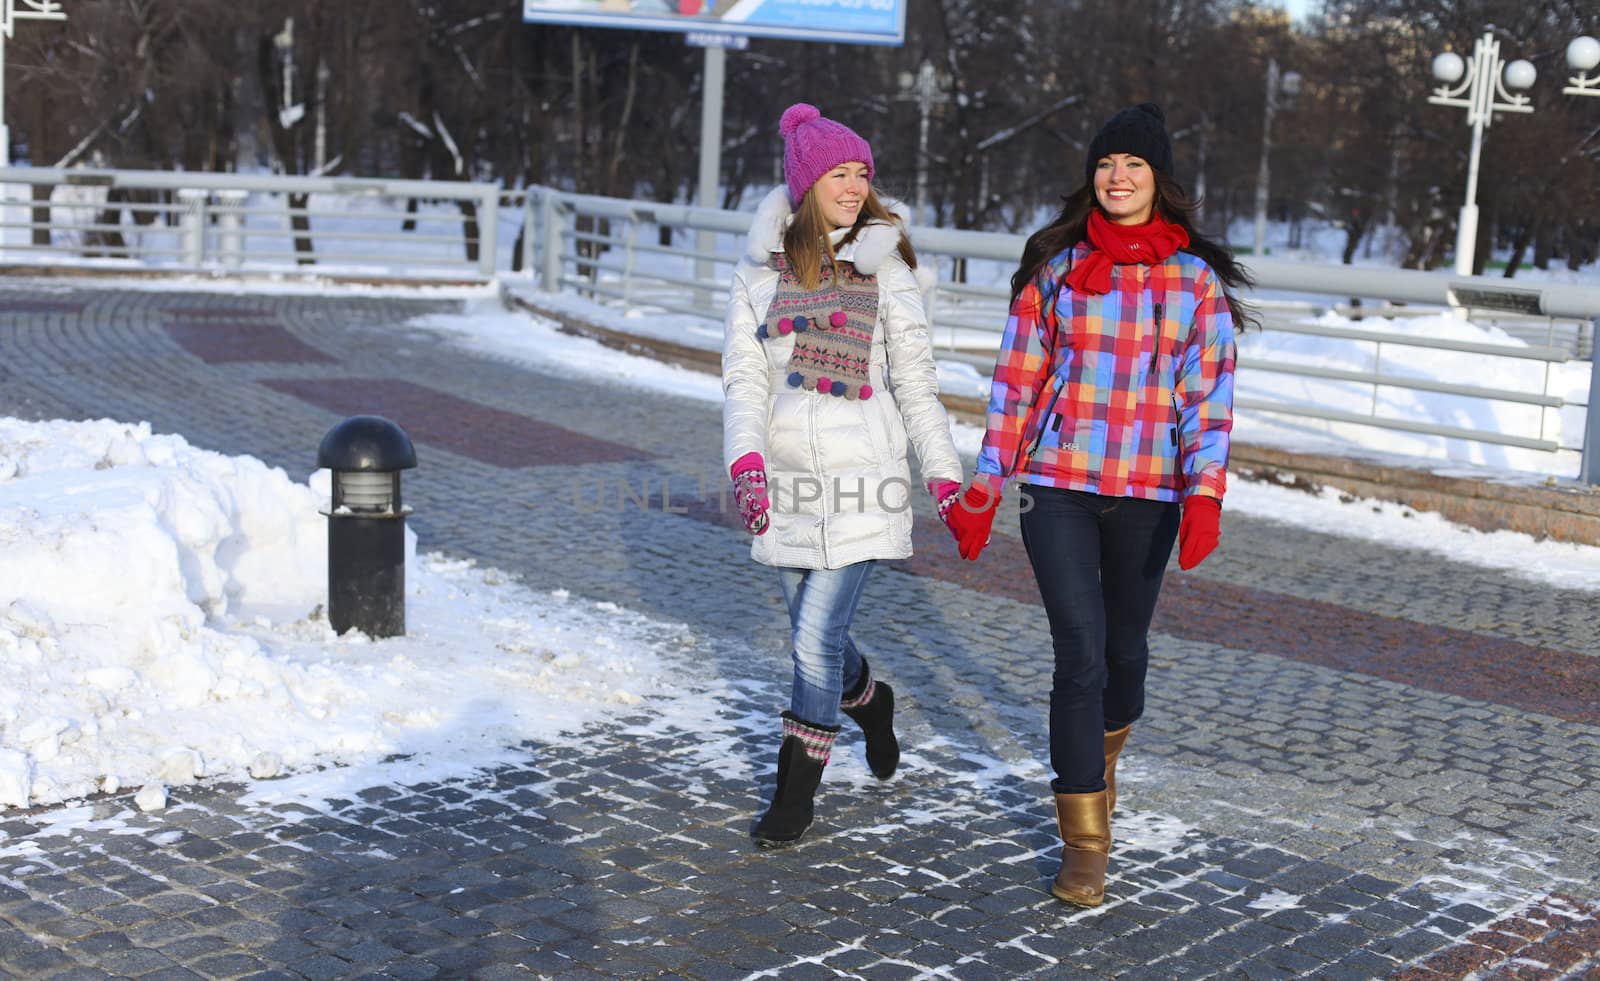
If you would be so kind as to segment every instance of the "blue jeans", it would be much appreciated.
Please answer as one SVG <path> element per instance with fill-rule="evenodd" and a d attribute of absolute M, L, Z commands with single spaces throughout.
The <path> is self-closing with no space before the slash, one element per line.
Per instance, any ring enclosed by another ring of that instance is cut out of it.
<path fill-rule="evenodd" d="M 863 659 L 847 633 L 873 563 L 869 560 L 831 570 L 779 567 L 779 577 L 790 617 L 794 671 L 790 711 L 804 721 L 823 726 L 838 726 L 841 693 L 860 682 Z"/>
<path fill-rule="evenodd" d="M 1052 788 L 1058 793 L 1089 793 L 1104 789 L 1103 732 L 1135 722 L 1143 713 L 1148 655 L 1148 631 L 1179 524 L 1180 508 L 1176 503 L 1104 496 L 1077 491 L 1028 486 L 1033 505 L 1021 515 L 1021 532 L 1050 624 L 1054 661 L 1049 720 L 1051 763 L 1056 775 Z"/>

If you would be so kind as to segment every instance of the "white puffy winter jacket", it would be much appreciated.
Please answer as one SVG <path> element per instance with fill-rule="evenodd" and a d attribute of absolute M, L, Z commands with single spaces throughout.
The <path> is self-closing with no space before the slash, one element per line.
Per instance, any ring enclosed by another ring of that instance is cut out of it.
<path fill-rule="evenodd" d="M 852 243 L 836 248 L 836 257 L 877 278 L 880 302 L 869 367 L 872 398 L 852 401 L 792 387 L 786 381 L 794 334 L 759 340 L 755 334 L 776 291 L 779 275 L 769 264 L 791 216 L 786 188 L 779 186 L 763 202 L 751 227 L 747 252 L 735 271 L 726 318 L 722 366 L 724 395 L 724 471 L 748 451 L 762 454 L 766 465 L 772 509 L 770 529 L 753 539 L 752 557 L 773 566 L 831 569 L 870 559 L 897 559 L 911 556 L 912 495 L 924 492 L 912 484 L 907 455 L 908 441 L 916 449 L 923 481 L 962 481 L 962 472 L 939 391 L 920 282 L 895 249 L 901 229 L 888 223 L 873 223 Z"/>

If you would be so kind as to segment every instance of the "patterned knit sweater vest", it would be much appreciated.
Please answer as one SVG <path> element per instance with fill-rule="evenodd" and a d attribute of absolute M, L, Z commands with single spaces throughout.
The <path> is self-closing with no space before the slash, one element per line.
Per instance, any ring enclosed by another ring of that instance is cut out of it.
<path fill-rule="evenodd" d="M 817 288 L 807 291 L 795 275 L 785 256 L 778 254 L 771 260 L 781 277 L 765 320 L 756 333 L 763 340 L 793 333 L 796 341 L 788 362 L 789 385 L 848 399 L 870 399 L 873 391 L 869 381 L 870 354 L 878 313 L 878 288 L 875 276 L 859 274 L 850 262 L 831 262 L 824 256 Z"/>

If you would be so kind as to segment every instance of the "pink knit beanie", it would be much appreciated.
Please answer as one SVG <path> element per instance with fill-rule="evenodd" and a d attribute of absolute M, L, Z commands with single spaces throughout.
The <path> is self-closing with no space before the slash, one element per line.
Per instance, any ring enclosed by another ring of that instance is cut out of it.
<path fill-rule="evenodd" d="M 780 122 L 780 131 L 785 141 L 784 168 L 791 203 L 797 206 L 805 194 L 824 174 L 843 163 L 860 161 L 866 165 L 870 181 L 874 171 L 871 150 L 868 142 L 843 124 L 823 117 L 815 106 L 797 102 L 783 112 Z"/>

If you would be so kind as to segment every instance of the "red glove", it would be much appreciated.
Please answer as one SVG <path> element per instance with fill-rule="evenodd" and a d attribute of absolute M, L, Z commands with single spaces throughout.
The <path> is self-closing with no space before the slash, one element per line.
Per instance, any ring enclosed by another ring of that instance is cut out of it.
<path fill-rule="evenodd" d="M 1220 500 L 1215 497 L 1192 495 L 1184 501 L 1179 531 L 1179 564 L 1181 569 L 1188 570 L 1200 564 L 1219 543 Z"/>
<path fill-rule="evenodd" d="M 999 491 L 979 476 L 974 481 L 948 511 L 946 521 L 957 540 L 961 557 L 970 560 L 976 560 L 984 547 L 989 543 L 992 526 L 1000 497 Z"/>
<path fill-rule="evenodd" d="M 770 505 L 763 457 L 759 453 L 751 452 L 742 456 L 731 465 L 730 472 L 735 494 L 735 504 L 739 509 L 741 518 L 748 530 L 755 535 L 763 535 L 769 526 L 768 512 Z"/>

